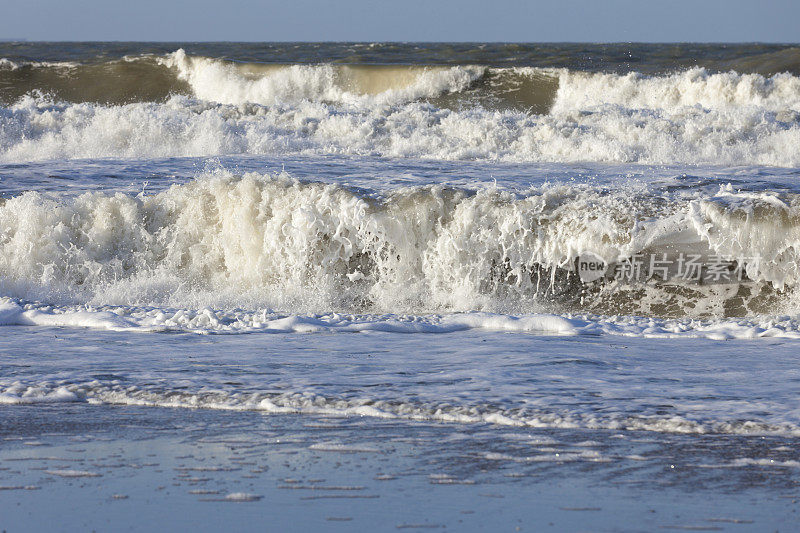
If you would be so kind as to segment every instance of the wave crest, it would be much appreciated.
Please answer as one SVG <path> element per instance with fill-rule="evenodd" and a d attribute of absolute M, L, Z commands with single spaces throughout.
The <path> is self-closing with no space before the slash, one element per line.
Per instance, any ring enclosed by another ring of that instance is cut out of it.
<path fill-rule="evenodd" d="M 176 70 L 179 78 L 187 82 L 196 96 L 204 100 L 228 104 L 256 103 L 265 104 L 291 103 L 303 100 L 358 104 L 389 104 L 405 102 L 464 90 L 484 73 L 484 67 L 388 66 L 370 66 L 325 64 L 319 65 L 290 65 L 225 62 L 217 59 L 189 56 L 181 49 L 162 60 L 163 64 Z"/>

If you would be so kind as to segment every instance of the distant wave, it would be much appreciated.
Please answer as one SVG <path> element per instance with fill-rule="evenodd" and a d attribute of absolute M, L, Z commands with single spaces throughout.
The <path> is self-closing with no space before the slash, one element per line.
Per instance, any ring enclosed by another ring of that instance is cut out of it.
<path fill-rule="evenodd" d="M 297 65 L 278 65 L 235 63 L 208 58 L 190 57 L 180 50 L 158 62 L 176 70 L 179 78 L 189 84 L 194 95 L 203 100 L 227 104 L 259 103 L 265 105 L 296 102 L 302 100 L 369 105 L 400 103 L 423 99 L 435 99 L 441 95 L 459 93 L 465 104 L 478 104 L 487 107 L 514 108 L 539 114 L 585 109 L 605 105 L 619 105 L 634 109 L 671 109 L 697 105 L 710 110 L 734 106 L 754 106 L 770 111 L 800 110 L 800 79 L 788 73 L 765 77 L 758 74 L 716 73 L 697 68 L 670 75 L 650 77 L 633 72 L 625 75 L 525 67 L 493 68 L 474 66 L 455 66 Z"/>
<path fill-rule="evenodd" d="M 662 164 L 759 165 L 794 167 L 800 165 L 800 112 L 793 109 L 774 111 L 754 106 L 707 109 L 696 105 L 669 109 L 645 109 L 611 105 L 561 111 L 533 117 L 519 112 L 472 108 L 461 110 L 445 109 L 417 102 L 396 106 L 341 109 L 323 103 L 306 101 L 290 105 L 221 105 L 175 96 L 162 104 L 141 103 L 116 106 L 58 103 L 43 97 L 27 97 L 8 108 L 0 108 L 0 162 L 113 157 L 145 158 L 234 154 L 270 155 L 297 154 L 321 155 L 326 154 L 456 160 L 495 160 L 525 162 L 622 162 Z"/>
<path fill-rule="evenodd" d="M 44 94 L 60 101 L 79 103 L 122 104 L 134 102 L 163 101 L 172 94 L 191 94 L 188 84 L 178 79 L 176 73 L 151 56 L 138 56 L 123 59 L 96 63 L 60 62 L 16 62 L 0 58 L 0 104 L 9 105 L 27 95 Z"/>
<path fill-rule="evenodd" d="M 738 74 L 733 65 L 726 73 L 697 68 L 659 76 L 647 76 L 633 72 L 623 75 L 555 68 L 418 65 L 245 63 L 188 55 L 182 49 L 165 56 L 144 55 L 97 63 L 53 62 L 16 62 L 0 58 L 0 100 L 9 106 L 23 96 L 38 93 L 49 95 L 56 101 L 79 103 L 121 104 L 139 102 L 163 102 L 177 93 L 207 101 L 225 104 L 287 105 L 304 101 L 363 106 L 389 105 L 425 100 L 441 107 L 460 108 L 477 106 L 499 110 L 511 109 L 536 114 L 610 104 L 631 108 L 663 109 L 698 105 L 711 110 L 731 106 L 756 106 L 770 111 L 800 110 L 800 78 L 788 73 L 765 76 L 758 74 Z"/>
<path fill-rule="evenodd" d="M 181 50 L 167 56 L 142 56 L 101 64 L 9 65 L 0 70 L 0 77 L 22 72 L 37 87 L 37 76 L 51 76 L 85 99 L 110 103 L 70 102 L 61 89 L 48 92 L 43 88 L 28 91 L 0 110 L 0 161 L 12 162 L 63 158 L 208 156 L 224 154 L 332 154 L 445 159 L 476 159 L 533 162 L 563 162 L 584 161 L 645 163 L 800 166 L 800 78 L 785 73 L 767 77 L 756 74 L 714 73 L 698 68 L 662 76 L 576 72 L 563 69 L 510 68 L 499 69 L 476 66 L 276 65 L 233 62 L 187 55 Z"/>

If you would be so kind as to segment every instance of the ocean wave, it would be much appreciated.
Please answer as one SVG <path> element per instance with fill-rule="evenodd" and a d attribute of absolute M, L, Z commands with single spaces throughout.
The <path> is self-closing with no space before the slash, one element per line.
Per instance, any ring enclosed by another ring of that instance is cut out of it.
<path fill-rule="evenodd" d="M 182 49 L 160 61 L 165 65 L 176 70 L 178 77 L 189 84 L 194 95 L 203 100 L 227 104 L 243 104 L 247 103 L 268 104 L 292 103 L 304 100 L 362 105 L 385 105 L 435 97 L 441 94 L 463 91 L 484 74 L 485 68 L 474 66 L 453 67 L 419 66 L 304 65 L 245 64 L 221 61 L 217 59 L 187 56 Z"/>
<path fill-rule="evenodd" d="M 800 70 L 800 48 L 794 46 L 786 49 L 755 54 L 744 54 L 734 59 L 718 61 L 715 65 L 717 69 L 722 71 L 733 70 L 738 72 L 751 73 L 756 73 L 764 75 L 770 75 L 783 72 L 788 72 L 797 74 Z"/>
<path fill-rule="evenodd" d="M 441 187 L 416 187 L 390 191 L 381 197 L 323 183 L 301 183 L 286 176 L 234 175 L 223 171 L 153 195 L 87 193 L 75 199 L 55 199 L 30 191 L 0 204 L 0 290 L 4 296 L 61 304 L 120 305 L 270 309 L 292 312 L 432 313 L 477 310 L 526 313 L 548 311 L 683 317 L 757 315 L 782 309 L 794 313 L 793 294 L 799 280 L 800 198 L 788 193 L 746 193 L 723 187 L 718 193 L 687 198 L 655 195 L 647 191 L 552 185 L 520 195 L 493 189 L 474 191 Z M 574 275 L 575 260 L 588 252 L 611 264 L 642 254 L 656 255 L 668 252 L 730 257 L 740 265 L 742 283 L 698 284 L 620 283 L 615 279 L 585 287 Z"/>
<path fill-rule="evenodd" d="M 557 111 L 593 108 L 599 105 L 620 105 L 634 109 L 669 109 L 696 106 L 713 109 L 735 106 L 752 106 L 771 111 L 800 110 L 800 78 L 787 72 L 766 76 L 755 73 L 740 74 L 733 69 L 726 72 L 698 67 L 661 75 L 646 75 L 635 72 L 624 74 L 571 70 L 566 68 L 494 67 L 479 65 L 394 65 L 329 63 L 307 64 L 251 63 L 188 55 L 181 49 L 165 56 L 145 55 L 93 63 L 57 62 L 23 62 L 0 59 L 1 99 L 9 105 L 22 96 L 38 91 L 64 101 L 100 103 L 164 102 L 170 95 L 181 94 L 222 104 L 293 104 L 304 100 L 345 105 L 368 106 L 392 105 L 427 99 L 436 104 L 459 108 L 474 106 L 525 111 L 540 114 Z"/>
<path fill-rule="evenodd" d="M 646 416 L 614 412 L 601 413 L 581 412 L 561 412 L 557 410 L 522 408 L 505 409 L 496 403 L 483 405 L 460 405 L 451 401 L 426 403 L 417 401 L 372 399 L 368 397 L 354 398 L 327 396 L 308 391 L 266 392 L 253 391 L 239 392 L 176 389 L 150 386 L 139 386 L 126 382 L 106 383 L 95 380 L 79 382 L 51 381 L 29 382 L 1 380 L 0 385 L 0 404 L 18 404 L 86 402 L 97 405 L 125 405 L 239 411 L 258 411 L 268 414 L 288 414 L 295 413 L 332 416 L 353 416 L 389 419 L 419 420 L 463 424 L 490 424 L 502 426 L 541 428 L 594 429 L 690 434 L 774 435 L 800 436 L 800 427 L 790 421 L 773 421 L 738 419 L 731 420 L 680 416 Z M 564 460 L 596 460 L 598 455 L 589 453 L 565 454 Z"/>
<path fill-rule="evenodd" d="M 698 164 L 800 166 L 800 111 L 770 111 L 754 106 L 713 109 L 687 106 L 669 110 L 636 109 L 615 105 L 532 116 L 514 110 L 494 111 L 482 108 L 448 109 L 417 101 L 396 106 L 340 107 L 307 100 L 290 105 L 214 104 L 176 95 L 163 103 L 138 103 L 121 106 L 57 103 L 46 97 L 27 96 L 8 108 L 0 108 L 0 161 L 13 162 L 67 158 L 209 156 L 225 154 L 329 154 L 457 160 L 462 159 L 537 162 L 573 162 L 578 161 Z"/>
<path fill-rule="evenodd" d="M 162 65 L 153 56 L 137 56 L 118 60 L 87 63 L 72 62 L 12 61 L 4 58 L 0 59 L 0 104 L 10 105 L 27 95 L 43 94 L 62 101 L 80 103 L 88 102 L 117 105 L 133 102 L 164 101 L 172 94 L 192 94 L 187 84 L 179 79 L 174 71 Z"/>
<path fill-rule="evenodd" d="M 175 70 L 179 78 L 188 83 L 194 96 L 206 101 L 236 105 L 250 103 L 270 105 L 292 103 L 305 100 L 368 106 L 396 104 L 426 99 L 438 104 L 457 105 L 456 99 L 436 98 L 448 94 L 457 94 L 463 106 L 468 105 L 532 111 L 536 114 L 590 109 L 605 105 L 619 105 L 632 109 L 675 110 L 679 108 L 698 106 L 707 109 L 752 106 L 768 111 L 800 111 L 800 78 L 787 73 L 770 76 L 709 71 L 698 67 L 671 74 L 650 76 L 634 72 L 623 75 L 618 74 L 529 67 L 492 68 L 476 65 L 454 66 L 399 66 L 326 64 L 316 65 L 290 65 L 229 62 L 211 58 L 187 56 L 182 49 L 158 61 Z"/>
<path fill-rule="evenodd" d="M 474 159 L 535 162 L 627 162 L 657 164 L 698 164 L 800 166 L 800 78 L 790 74 L 762 75 L 713 72 L 698 68 L 666 75 L 618 74 L 524 67 L 492 68 L 482 66 L 356 65 L 333 64 L 291 65 L 234 62 L 189 55 L 180 50 L 166 56 L 142 56 L 95 64 L 28 65 L 5 62 L 0 78 L 11 76 L 0 91 L 7 104 L 0 109 L 0 161 L 27 161 L 62 158 L 208 156 L 227 154 L 335 154 L 442 159 Z"/>

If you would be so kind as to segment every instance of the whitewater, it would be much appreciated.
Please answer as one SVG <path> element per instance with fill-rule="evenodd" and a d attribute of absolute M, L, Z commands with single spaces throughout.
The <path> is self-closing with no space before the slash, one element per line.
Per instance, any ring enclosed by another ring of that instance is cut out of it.
<path fill-rule="evenodd" d="M 3 110 L 0 160 L 9 162 L 74 158 L 210 156 L 225 154 L 338 154 L 397 158 L 539 162 L 608 162 L 796 166 L 800 117 L 799 77 L 785 72 L 769 76 L 710 71 L 701 67 L 664 75 L 614 74 L 534 67 L 341 65 L 337 64 L 287 65 L 229 62 L 212 58 L 188 56 L 182 49 L 162 57 L 139 57 L 120 59 L 146 71 L 132 80 L 113 72 L 84 72 L 118 65 L 82 66 L 70 63 L 19 65 L 6 59 L 0 74 L 29 71 L 20 84 L 23 95 L 6 88 L 8 104 Z M 96 94 L 86 101 L 85 86 Z M 153 84 L 166 89 L 161 93 L 154 92 Z"/>

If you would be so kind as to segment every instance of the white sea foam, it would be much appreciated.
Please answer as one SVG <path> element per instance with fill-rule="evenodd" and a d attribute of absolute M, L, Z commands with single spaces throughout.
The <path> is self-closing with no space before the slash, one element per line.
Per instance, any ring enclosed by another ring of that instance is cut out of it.
<path fill-rule="evenodd" d="M 0 308 L 6 312 L 0 326 L 54 326 L 91 328 L 115 331 L 146 332 L 176 331 L 209 334 L 265 333 L 270 334 L 305 333 L 356 333 L 371 332 L 440 334 L 471 330 L 519 332 L 550 336 L 579 335 L 599 336 L 604 335 L 661 339 L 668 338 L 703 338 L 713 340 L 800 339 L 800 318 L 787 316 L 768 316 L 749 319 L 662 319 L 621 316 L 528 314 L 512 315 L 477 312 L 430 315 L 359 315 L 338 313 L 294 315 L 287 315 L 267 310 L 253 311 L 234 310 L 147 308 L 108 306 L 64 306 L 58 307 L 19 303 L 5 299 Z M 28 400 L 12 397 L 0 398 L 0 403 L 24 403 Z M 75 401 L 73 396 L 61 390 L 58 401 Z"/>
<path fill-rule="evenodd" d="M 29 386 L 18 383 L 14 383 L 4 387 L 0 391 L 0 404 L 26 404 L 49 403 L 75 402 L 82 401 L 80 397 L 66 387 L 60 386 L 52 387 L 48 385 L 44 387 Z"/>
<path fill-rule="evenodd" d="M 43 97 L 26 96 L 8 108 L 0 108 L 0 161 L 28 161 L 60 158 L 206 156 L 222 154 L 336 154 L 445 159 L 471 159 L 568 162 L 575 161 L 800 166 L 800 156 L 795 148 L 800 142 L 800 113 L 795 100 L 787 99 L 782 108 L 774 96 L 767 107 L 755 105 L 643 107 L 590 103 L 594 107 L 582 108 L 567 97 L 559 98 L 551 114 L 531 116 L 517 110 L 495 111 L 477 107 L 445 109 L 418 100 L 396 105 L 336 105 L 317 100 L 295 100 L 267 105 L 245 104 L 218 104 L 176 95 L 164 103 L 137 103 L 120 106 L 54 103 Z"/>
<path fill-rule="evenodd" d="M 625 108 L 663 110 L 678 112 L 687 107 L 700 107 L 707 109 L 757 108 L 762 110 L 783 113 L 793 117 L 800 111 L 800 78 L 787 73 L 766 77 L 756 74 L 740 74 L 735 72 L 711 73 L 702 68 L 693 68 L 686 71 L 664 76 L 647 76 L 634 72 L 623 75 L 559 70 L 559 88 L 552 112 L 561 113 L 607 106 L 620 106 Z"/>

